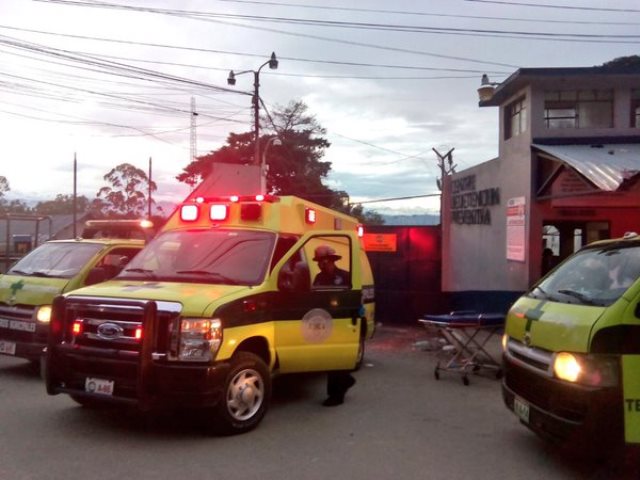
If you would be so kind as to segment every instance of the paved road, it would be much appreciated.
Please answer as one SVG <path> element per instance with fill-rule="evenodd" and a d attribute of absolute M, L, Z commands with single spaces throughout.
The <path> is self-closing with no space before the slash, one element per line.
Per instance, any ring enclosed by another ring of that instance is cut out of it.
<path fill-rule="evenodd" d="M 269 413 L 257 430 L 244 435 L 225 438 L 209 437 L 201 431 L 197 415 L 160 416 L 151 422 L 113 410 L 93 411 L 76 406 L 67 396 L 47 397 L 42 383 L 23 361 L 6 357 L 0 359 L 0 480 L 150 479 L 157 480 L 184 478 L 213 479 L 347 479 L 352 480 L 401 479 L 593 479 L 622 478 L 609 467 L 568 461 L 530 434 L 502 405 L 498 381 L 488 377 L 472 377 L 470 387 L 463 386 L 458 376 L 444 375 L 439 382 L 433 378 L 434 355 L 416 348 L 415 343 L 425 339 L 425 331 L 419 328 L 381 328 L 379 336 L 368 347 L 365 366 L 356 375 L 358 381 L 341 407 L 327 408 L 320 405 L 324 397 L 324 376 L 315 375 L 278 378 Z"/>

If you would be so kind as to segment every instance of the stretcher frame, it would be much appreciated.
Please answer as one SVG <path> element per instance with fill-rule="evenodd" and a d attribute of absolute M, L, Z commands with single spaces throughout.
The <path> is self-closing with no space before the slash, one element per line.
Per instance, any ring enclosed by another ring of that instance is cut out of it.
<path fill-rule="evenodd" d="M 497 379 L 502 377 L 502 366 L 501 359 L 496 359 L 486 348 L 487 344 L 492 337 L 499 334 L 503 330 L 505 318 L 504 314 L 492 314 L 469 312 L 453 312 L 448 315 L 426 315 L 417 320 L 427 328 L 433 328 L 445 339 L 446 343 L 439 351 L 440 355 L 434 371 L 435 380 L 439 380 L 441 371 L 449 372 L 461 375 L 462 381 L 465 386 L 469 385 L 469 372 L 477 373 L 482 369 L 494 371 Z M 442 357 L 449 352 L 449 357 L 446 361 Z"/>

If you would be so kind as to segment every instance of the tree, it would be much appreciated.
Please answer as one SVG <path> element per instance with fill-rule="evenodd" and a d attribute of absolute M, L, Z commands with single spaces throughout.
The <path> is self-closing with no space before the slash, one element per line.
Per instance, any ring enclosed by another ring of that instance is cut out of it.
<path fill-rule="evenodd" d="M 10 191 L 10 188 L 9 183 L 6 177 L 4 176 L 0 176 L 0 199 L 4 199 L 3 198 L 6 192 Z"/>
<path fill-rule="evenodd" d="M 124 163 L 115 167 L 103 177 L 111 186 L 101 187 L 92 203 L 92 207 L 103 216 L 114 218 L 136 218 L 145 216 L 148 206 L 146 194 L 149 190 L 149 178 L 144 171 L 128 163 Z M 151 181 L 151 192 L 158 190 L 155 182 Z"/>
<path fill-rule="evenodd" d="M 322 161 L 325 149 L 331 146 L 324 136 L 327 132 L 308 111 L 308 107 L 303 101 L 289 103 L 286 107 L 277 106 L 274 110 L 269 127 L 263 128 L 266 133 L 259 138 L 261 148 L 265 149 L 270 139 L 276 135 L 282 145 L 272 144 L 268 151 L 267 193 L 278 195 L 294 195 L 346 213 L 357 215 L 360 221 L 382 223 L 382 219 L 363 213 L 362 208 L 356 209 L 349 204 L 346 192 L 336 191 L 323 184 L 331 169 L 331 162 Z M 176 179 L 193 187 L 210 174 L 215 163 L 251 164 L 254 160 L 254 145 L 252 132 L 232 133 L 227 137 L 227 143 L 217 150 L 199 157 L 186 166 Z"/>
<path fill-rule="evenodd" d="M 44 201 L 38 202 L 35 207 L 35 213 L 44 215 L 65 214 L 72 214 L 74 204 L 73 195 L 69 195 L 57 194 L 54 200 Z M 76 204 L 77 212 L 86 212 L 89 207 L 90 203 L 87 197 L 83 196 L 78 196 L 76 199 Z"/>

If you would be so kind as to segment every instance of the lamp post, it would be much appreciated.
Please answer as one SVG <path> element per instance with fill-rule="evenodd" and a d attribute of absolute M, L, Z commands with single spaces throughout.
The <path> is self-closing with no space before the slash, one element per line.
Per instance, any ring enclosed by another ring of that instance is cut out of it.
<path fill-rule="evenodd" d="M 270 59 L 264 63 L 256 70 L 248 70 L 237 72 L 231 70 L 227 79 L 227 83 L 232 86 L 236 83 L 235 76 L 247 73 L 254 73 L 254 91 L 253 98 L 254 120 L 254 165 L 260 165 L 259 134 L 259 85 L 259 76 L 261 69 L 268 64 L 270 69 L 277 69 L 278 65 L 278 61 L 274 52 L 272 52 Z"/>
<path fill-rule="evenodd" d="M 267 159 L 267 155 L 270 145 L 281 146 L 283 142 L 276 136 L 271 136 L 268 140 L 262 153 L 260 173 L 261 173 L 261 193 L 266 195 L 267 191 L 266 181 L 268 169 Z"/>

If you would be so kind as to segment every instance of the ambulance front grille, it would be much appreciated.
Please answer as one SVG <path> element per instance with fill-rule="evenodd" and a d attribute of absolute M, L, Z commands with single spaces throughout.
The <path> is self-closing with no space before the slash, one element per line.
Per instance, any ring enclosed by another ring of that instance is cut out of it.
<path fill-rule="evenodd" d="M 552 375 L 552 370 L 553 353 L 539 348 L 527 346 L 521 342 L 513 338 L 509 337 L 507 344 L 506 354 L 507 358 L 522 366 L 550 376 Z"/>
<path fill-rule="evenodd" d="M 145 335 L 144 314 L 143 304 L 133 305 L 129 304 L 123 305 L 116 301 L 112 303 L 101 299 L 95 302 L 74 302 L 72 297 L 67 300 L 65 316 L 66 320 L 65 341 L 76 345 L 98 349 L 140 352 L 141 348 L 141 337 Z M 182 307 L 178 304 L 166 302 L 158 302 L 158 310 L 155 320 L 155 338 L 151 340 L 154 351 L 166 352 L 170 347 L 170 333 Z M 73 324 L 76 320 L 82 323 L 81 333 L 73 334 Z M 136 338 L 136 330 L 140 330 L 140 338 Z"/>
<path fill-rule="evenodd" d="M 33 318 L 35 307 L 31 305 L 18 304 L 14 305 L 10 305 L 4 302 L 0 302 L 0 318 L 12 320 L 29 321 Z"/>

